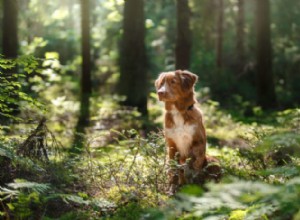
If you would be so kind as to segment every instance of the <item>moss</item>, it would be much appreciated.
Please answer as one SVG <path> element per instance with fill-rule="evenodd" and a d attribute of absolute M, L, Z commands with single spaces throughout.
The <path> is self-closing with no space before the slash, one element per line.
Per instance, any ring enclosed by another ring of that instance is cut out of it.
<path fill-rule="evenodd" d="M 229 220 L 244 220 L 246 216 L 247 212 L 247 210 L 235 210 L 230 213 Z"/>

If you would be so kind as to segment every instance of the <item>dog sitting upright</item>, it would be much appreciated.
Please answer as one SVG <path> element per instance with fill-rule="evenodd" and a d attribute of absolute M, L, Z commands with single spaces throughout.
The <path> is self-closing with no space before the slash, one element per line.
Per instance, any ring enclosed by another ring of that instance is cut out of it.
<path fill-rule="evenodd" d="M 196 105 L 197 102 L 194 96 L 194 86 L 197 81 L 198 76 L 188 71 L 177 70 L 172 72 L 167 72 L 161 73 L 155 83 L 159 100 L 165 102 L 165 110 L 164 131 L 168 152 L 168 160 L 177 160 L 179 164 L 186 164 L 185 168 L 179 171 L 175 169 L 169 171 L 170 191 L 175 192 L 177 187 L 185 183 L 203 183 L 205 178 L 202 171 L 203 167 L 206 166 L 210 159 L 206 157 L 206 134 L 203 122 L 202 113 Z"/>

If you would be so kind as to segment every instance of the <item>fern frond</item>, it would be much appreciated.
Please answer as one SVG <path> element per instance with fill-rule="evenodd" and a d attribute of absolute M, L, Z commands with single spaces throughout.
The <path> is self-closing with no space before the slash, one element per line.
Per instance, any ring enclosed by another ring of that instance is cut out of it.
<path fill-rule="evenodd" d="M 6 149 L 1 146 L 0 147 L 0 156 L 6 157 L 12 159 L 13 157 L 13 153 L 7 149 Z"/>
<path fill-rule="evenodd" d="M 6 184 L 11 188 L 16 189 L 23 189 L 25 188 L 29 190 L 35 191 L 40 193 L 44 193 L 50 189 L 51 189 L 50 185 L 49 184 L 41 183 L 31 182 L 21 179 L 15 179 L 13 183 Z"/>
<path fill-rule="evenodd" d="M 67 203 L 68 205 L 71 201 L 72 202 L 83 205 L 89 205 L 90 203 L 90 201 L 88 200 L 84 200 L 82 197 L 70 194 L 57 194 L 57 196 L 61 197 L 63 201 Z"/>

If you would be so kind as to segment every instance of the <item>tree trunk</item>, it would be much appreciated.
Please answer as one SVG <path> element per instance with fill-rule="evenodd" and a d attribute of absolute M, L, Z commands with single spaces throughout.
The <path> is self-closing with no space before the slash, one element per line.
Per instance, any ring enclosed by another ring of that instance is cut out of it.
<path fill-rule="evenodd" d="M 243 71 L 245 63 L 245 46 L 244 42 L 245 34 L 244 27 L 245 29 L 245 21 L 244 4 L 244 0 L 238 0 L 237 4 L 238 10 L 237 18 L 236 23 L 237 27 L 236 38 L 236 71 L 237 75 L 241 75 L 241 74 Z"/>
<path fill-rule="evenodd" d="M 17 25 L 18 23 L 18 7 L 17 0 L 3 0 L 3 31 L 2 44 L 3 50 L 2 54 L 3 54 L 5 58 L 9 58 L 9 59 L 17 57 L 18 47 Z"/>
<path fill-rule="evenodd" d="M 133 107 L 137 107 L 138 111 L 142 113 L 143 116 L 147 116 L 147 71 L 146 64 L 145 36 L 145 27 L 144 8 L 144 4 L 143 0 L 126 0 L 124 7 L 123 34 L 121 42 L 120 55 L 120 70 L 119 93 L 127 98 L 123 103 L 124 105 Z"/>
<path fill-rule="evenodd" d="M 273 78 L 272 67 L 272 56 L 270 22 L 270 9 L 269 0 L 256 0 L 256 15 L 257 13 L 256 22 L 256 39 L 257 43 L 256 47 L 257 71 L 256 70 L 257 90 L 257 104 L 261 106 L 264 109 L 268 109 L 276 107 L 276 98 Z"/>
<path fill-rule="evenodd" d="M 89 0 L 80 0 L 81 8 L 81 40 L 82 66 L 80 84 L 80 109 L 78 121 L 76 127 L 76 133 L 74 137 L 73 147 L 70 150 L 71 154 L 69 155 L 72 156 L 75 154 L 81 153 L 84 146 L 84 138 L 83 134 L 85 133 L 85 129 L 89 124 L 90 115 L 89 111 L 90 105 L 90 98 L 92 90 L 91 75 L 91 65 L 90 42 L 90 4 Z"/>
<path fill-rule="evenodd" d="M 89 119 L 90 115 L 89 113 L 90 101 L 89 101 L 91 94 L 92 90 L 91 75 L 91 66 L 90 43 L 90 7 L 89 0 L 81 0 L 81 34 L 82 38 L 81 42 L 82 56 L 82 66 L 80 86 L 81 87 L 80 102 L 80 114 L 78 124 L 80 127 L 84 127 L 89 125 Z"/>
<path fill-rule="evenodd" d="M 224 7 L 223 0 L 218 0 L 218 11 L 217 28 L 217 33 L 216 50 L 216 66 L 220 69 L 222 69 L 223 63 L 223 32 L 224 14 Z"/>
<path fill-rule="evenodd" d="M 176 49 L 176 53 L 175 57 L 176 65 L 176 69 L 183 69 L 181 70 L 189 69 L 190 63 L 191 51 L 192 39 L 192 35 L 190 27 L 190 9 L 188 4 L 188 0 L 177 0 L 177 28 Z"/>
<path fill-rule="evenodd" d="M 18 4 L 17 0 L 3 0 L 2 3 L 3 10 L 2 37 L 2 55 L 7 59 L 13 59 L 17 58 L 18 50 Z M 7 95 L 15 100 L 14 103 L 9 103 L 11 102 L 4 101 L 7 108 L 9 114 L 13 115 L 17 115 L 19 112 L 19 107 L 17 102 L 18 98 L 18 87 L 16 87 Z M 14 82 L 18 81 L 17 68 L 15 65 L 15 67 L 8 69 L 2 70 L 3 74 L 2 76 L 9 82 Z M 6 117 L 0 114 L 0 122 L 7 123 L 8 121 Z"/>

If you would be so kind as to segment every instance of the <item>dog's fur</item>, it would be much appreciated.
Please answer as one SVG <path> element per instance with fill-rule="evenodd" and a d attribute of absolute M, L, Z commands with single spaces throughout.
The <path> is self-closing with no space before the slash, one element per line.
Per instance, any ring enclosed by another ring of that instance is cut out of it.
<path fill-rule="evenodd" d="M 206 133 L 203 123 L 203 119 L 201 111 L 196 105 L 197 102 L 194 96 L 194 86 L 198 79 L 198 76 L 188 71 L 177 70 L 172 72 L 165 72 L 161 73 L 155 83 L 156 88 L 159 100 L 165 102 L 165 110 L 164 131 L 168 152 L 168 160 L 174 160 L 178 159 L 179 164 L 186 164 L 186 168 L 177 173 L 174 170 L 169 172 L 170 184 L 171 188 L 187 183 L 204 182 L 203 178 L 205 178 L 202 171 L 204 166 L 206 166 L 210 161 L 216 161 L 212 158 L 206 158 Z"/>

